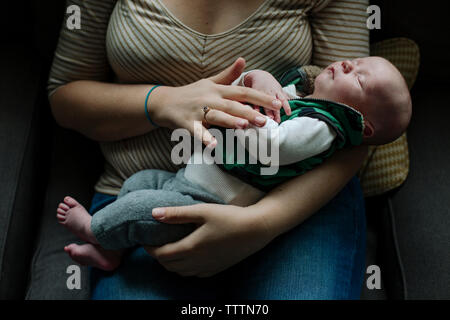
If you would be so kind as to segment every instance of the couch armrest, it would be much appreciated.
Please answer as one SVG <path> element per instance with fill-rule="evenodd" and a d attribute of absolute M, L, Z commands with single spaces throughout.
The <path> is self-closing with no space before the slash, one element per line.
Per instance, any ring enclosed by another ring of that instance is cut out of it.
<path fill-rule="evenodd" d="M 405 285 L 405 295 L 407 299 L 450 299 L 450 275 L 448 271 L 450 267 L 450 134 L 449 125 L 450 113 L 447 83 L 438 87 L 422 87 L 418 84 L 413 93 L 413 116 L 408 132 L 408 137 L 410 153 L 410 171 L 407 181 L 395 194 L 391 196 L 393 225 L 397 238 L 399 256 L 403 269 Z"/>
<path fill-rule="evenodd" d="M 42 183 L 44 177 L 45 168 L 42 159 L 45 148 L 40 143 L 43 133 L 41 122 L 49 114 L 49 110 L 41 110 L 39 103 L 39 93 L 42 86 L 40 66 L 34 59 L 29 47 L 13 44 L 5 44 L 0 52 L 0 68 L 1 72 L 0 83 L 0 182 L 0 260 L 0 299 L 18 299 L 24 297 L 37 222 L 37 217 L 41 209 L 43 192 Z"/>
<path fill-rule="evenodd" d="M 70 300 L 89 299 L 90 293 L 88 273 L 88 267 L 81 267 L 81 288 L 70 290 L 66 285 L 69 275 L 65 272 L 69 266 L 77 264 L 63 251 L 64 246 L 73 243 L 84 243 L 56 221 L 56 208 L 66 195 L 72 196 L 81 204 L 89 208 L 94 191 L 94 185 L 102 171 L 104 163 L 98 144 L 71 130 L 64 129 L 57 126 L 54 133 L 51 157 L 51 167 L 48 180 L 45 186 L 45 201 L 40 222 L 39 231 L 36 241 L 36 248 L 34 252 L 31 267 L 30 279 L 25 298 L 29 300 Z"/>

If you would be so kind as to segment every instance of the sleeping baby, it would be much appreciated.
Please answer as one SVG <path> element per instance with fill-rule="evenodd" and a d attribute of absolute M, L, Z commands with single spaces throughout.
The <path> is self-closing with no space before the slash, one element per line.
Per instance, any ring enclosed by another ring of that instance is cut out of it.
<path fill-rule="evenodd" d="M 411 100 L 408 88 L 400 72 L 386 59 L 379 57 L 367 57 L 346 61 L 336 62 L 315 74 L 316 67 L 295 68 L 285 73 L 279 82 L 269 73 L 262 70 L 253 70 L 242 74 L 233 84 L 247 86 L 274 95 L 283 100 L 284 108 L 279 114 L 266 112 L 266 124 L 262 127 L 249 126 L 233 138 L 246 151 L 244 164 L 236 160 L 235 148 L 229 151 L 225 147 L 226 143 L 218 144 L 215 151 L 221 153 L 223 161 L 215 164 L 212 155 L 196 150 L 190 158 L 201 157 L 203 162 L 189 161 L 186 167 L 175 173 L 151 169 L 138 172 L 125 181 L 116 200 L 96 213 L 91 217 L 84 207 L 71 197 L 65 197 L 57 209 L 57 220 L 87 244 L 70 244 L 64 248 L 72 259 L 83 265 L 89 265 L 105 270 L 113 270 L 119 265 L 125 249 L 139 245 L 158 246 L 181 239 L 197 228 L 194 224 L 164 224 L 152 218 L 152 208 L 191 205 L 205 202 L 246 206 L 254 204 L 270 190 L 293 177 L 300 175 L 320 164 L 340 149 L 361 144 L 379 145 L 388 143 L 398 138 L 407 128 L 411 115 Z M 277 151 L 277 170 L 272 174 L 260 174 L 272 165 L 273 159 L 262 158 L 257 149 L 248 147 L 252 138 Z"/>

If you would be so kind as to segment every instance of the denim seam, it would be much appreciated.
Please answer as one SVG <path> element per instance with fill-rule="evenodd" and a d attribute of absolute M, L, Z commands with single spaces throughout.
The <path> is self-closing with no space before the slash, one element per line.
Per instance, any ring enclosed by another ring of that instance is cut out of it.
<path fill-rule="evenodd" d="M 388 203 L 388 209 L 389 217 L 391 225 L 391 231 L 393 239 L 394 245 L 395 254 L 397 261 L 398 266 L 403 289 L 403 298 L 404 300 L 408 300 L 407 282 L 406 280 L 405 269 L 402 260 L 399 243 L 398 244 L 398 239 L 396 230 L 397 230 L 395 221 L 393 205 L 390 197 L 387 199 Z"/>
<path fill-rule="evenodd" d="M 350 299 L 350 295 L 353 287 L 353 281 L 354 275 L 356 271 L 356 255 L 358 243 L 358 239 L 360 235 L 360 231 L 358 225 L 358 221 L 357 214 L 359 211 L 360 207 L 358 204 L 357 208 L 353 208 L 353 218 L 354 230 L 355 230 L 353 239 L 352 243 L 353 243 L 351 263 L 351 269 L 350 267 L 351 272 L 349 273 L 350 277 L 347 280 L 347 290 L 346 295 L 347 299 Z M 356 200 L 355 193 L 353 187 L 351 188 L 352 198 L 354 202 Z"/>
<path fill-rule="evenodd" d="M 353 210 L 354 224 L 354 228 L 355 230 L 353 240 L 352 242 L 353 244 L 351 256 L 351 266 L 349 276 L 347 279 L 347 287 L 346 285 L 347 290 L 346 295 L 347 299 L 350 299 L 350 293 L 352 290 L 352 283 L 353 275 L 355 271 L 355 264 L 356 250 L 357 242 L 356 244 L 357 239 L 357 235 L 358 233 L 356 220 L 355 218 L 356 214 L 356 210 Z"/>

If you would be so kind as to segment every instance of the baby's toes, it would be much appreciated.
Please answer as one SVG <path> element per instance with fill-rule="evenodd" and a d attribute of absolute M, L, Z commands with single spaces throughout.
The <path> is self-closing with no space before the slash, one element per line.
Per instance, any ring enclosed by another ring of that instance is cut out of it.
<path fill-rule="evenodd" d="M 80 204 L 76 201 L 76 200 L 69 196 L 66 196 L 64 199 L 64 203 L 70 208 L 74 207 Z"/>
<path fill-rule="evenodd" d="M 70 244 L 64 247 L 64 251 L 70 255 L 72 257 L 76 252 L 78 245 L 73 243 L 71 244 Z"/>
<path fill-rule="evenodd" d="M 58 206 L 58 209 L 60 209 L 64 211 L 68 211 L 70 208 L 69 206 L 64 203 L 60 203 Z"/>
<path fill-rule="evenodd" d="M 56 214 L 58 221 L 63 222 L 66 220 L 66 212 L 59 208 L 57 210 L 57 216 Z"/>

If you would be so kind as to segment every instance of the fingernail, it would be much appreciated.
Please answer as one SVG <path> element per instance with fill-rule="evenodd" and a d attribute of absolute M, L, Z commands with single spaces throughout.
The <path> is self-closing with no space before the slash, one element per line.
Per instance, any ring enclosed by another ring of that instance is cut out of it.
<path fill-rule="evenodd" d="M 247 126 L 248 122 L 246 120 L 240 119 L 238 120 L 237 121 L 237 127 L 238 127 L 242 129 L 243 129 Z"/>
<path fill-rule="evenodd" d="M 276 99 L 272 101 L 273 108 L 274 107 L 281 107 L 282 104 L 280 100 Z"/>
<path fill-rule="evenodd" d="M 162 208 L 154 208 L 152 212 L 152 216 L 157 219 L 162 219 L 164 218 L 165 210 Z"/>
<path fill-rule="evenodd" d="M 212 140 L 209 144 L 208 143 L 206 147 L 211 149 L 215 148 L 217 144 L 217 140 L 216 139 Z"/>
<path fill-rule="evenodd" d="M 259 125 L 264 125 L 266 121 L 266 119 L 265 118 L 261 116 L 257 116 L 255 119 L 255 122 Z"/>

